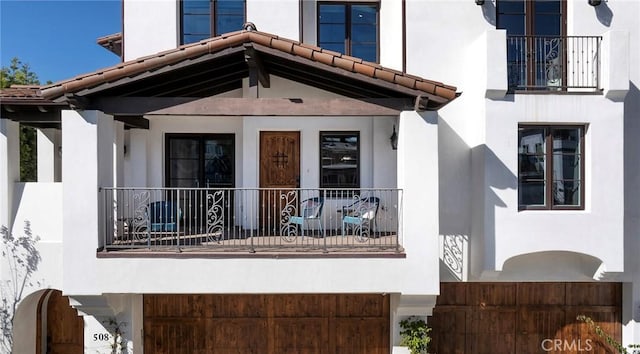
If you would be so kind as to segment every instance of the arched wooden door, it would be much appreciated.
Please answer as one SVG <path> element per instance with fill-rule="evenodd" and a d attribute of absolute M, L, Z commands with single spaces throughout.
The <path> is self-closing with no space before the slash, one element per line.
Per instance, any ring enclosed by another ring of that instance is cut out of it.
<path fill-rule="evenodd" d="M 44 302 L 39 310 L 40 320 L 40 328 L 46 330 L 38 332 L 46 335 L 46 347 L 44 351 L 38 351 L 50 354 L 80 354 L 84 353 L 84 322 L 82 316 L 79 316 L 76 310 L 69 305 L 69 298 L 62 295 L 61 291 L 57 290 L 52 290 L 49 295 L 45 294 Z M 46 321 L 46 327 L 41 325 Z"/>

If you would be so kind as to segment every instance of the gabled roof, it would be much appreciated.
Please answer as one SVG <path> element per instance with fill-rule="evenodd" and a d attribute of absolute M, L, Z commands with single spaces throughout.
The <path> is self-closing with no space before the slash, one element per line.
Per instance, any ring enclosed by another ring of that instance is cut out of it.
<path fill-rule="evenodd" d="M 122 56 L 122 39 L 123 37 L 121 32 L 116 33 L 97 38 L 96 43 L 106 49 L 120 57 Z"/>
<path fill-rule="evenodd" d="M 148 56 L 118 64 L 107 68 L 42 87 L 42 97 L 60 102 L 70 95 L 83 98 L 102 97 L 205 97 L 241 87 L 242 79 L 249 75 L 250 61 L 256 62 L 267 74 L 272 74 L 350 97 L 362 99 L 371 98 L 411 98 L 421 101 L 426 109 L 438 109 L 457 97 L 456 88 L 445 84 L 411 75 L 353 57 L 251 29 L 230 33 Z"/>

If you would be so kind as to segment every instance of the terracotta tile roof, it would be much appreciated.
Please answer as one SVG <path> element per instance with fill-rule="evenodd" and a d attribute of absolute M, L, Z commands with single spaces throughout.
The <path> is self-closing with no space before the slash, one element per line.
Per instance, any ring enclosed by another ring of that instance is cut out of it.
<path fill-rule="evenodd" d="M 181 46 L 175 49 L 169 50 L 122 63 L 90 73 L 43 87 L 42 93 L 45 98 L 54 99 L 62 96 L 66 93 L 76 92 L 127 77 L 133 76 L 192 58 L 249 43 L 253 43 L 306 59 L 397 85 L 430 95 L 434 95 L 449 101 L 457 97 L 456 88 L 439 82 L 425 79 L 404 73 L 353 57 L 255 30 L 242 30 L 194 43 Z"/>
<path fill-rule="evenodd" d="M 0 98 L 31 98 L 33 99 L 40 98 L 40 85 L 13 85 L 8 88 L 0 89 Z"/>

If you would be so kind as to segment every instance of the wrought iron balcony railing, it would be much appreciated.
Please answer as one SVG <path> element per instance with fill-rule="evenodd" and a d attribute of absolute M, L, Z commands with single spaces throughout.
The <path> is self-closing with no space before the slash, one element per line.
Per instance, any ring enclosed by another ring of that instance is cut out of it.
<path fill-rule="evenodd" d="M 508 86 L 510 91 L 525 90 L 581 91 L 594 91 L 600 89 L 600 69 L 601 37 L 591 36 L 574 36 L 554 37 L 532 36 L 507 36 Z"/>
<path fill-rule="evenodd" d="M 398 189 L 295 189 L 207 188 L 101 188 L 100 193 L 104 218 L 103 230 L 105 251 L 124 249 L 146 248 L 153 250 L 182 249 L 190 248 L 212 251 L 221 250 L 285 252 L 319 250 L 324 252 L 358 250 L 401 250 L 398 234 L 402 197 L 402 191 Z"/>

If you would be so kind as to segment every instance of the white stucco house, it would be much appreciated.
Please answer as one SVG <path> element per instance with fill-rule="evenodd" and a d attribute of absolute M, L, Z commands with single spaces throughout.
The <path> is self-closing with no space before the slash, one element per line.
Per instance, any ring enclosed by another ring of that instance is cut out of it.
<path fill-rule="evenodd" d="M 17 236 L 29 221 L 41 259 L 14 315 L 14 353 L 111 353 L 114 344 L 130 353 L 402 353 L 399 321 L 410 316 L 423 317 L 432 328 L 432 353 L 612 352 L 612 348 L 576 316 L 587 315 L 623 345 L 640 342 L 640 139 L 640 2 L 619 0 L 520 1 L 510 0 L 376 0 L 368 1 L 270 0 L 123 0 L 123 32 L 98 39 L 98 43 L 123 58 L 118 65 L 41 87 L 13 87 L 0 92 L 0 223 Z M 25 183 L 19 179 L 19 124 L 38 128 L 38 181 Z M 12 270 L 4 256 L 0 279 L 9 280 Z"/>

